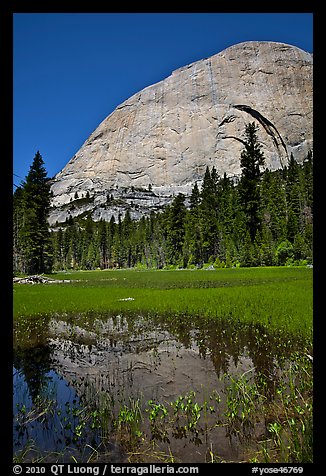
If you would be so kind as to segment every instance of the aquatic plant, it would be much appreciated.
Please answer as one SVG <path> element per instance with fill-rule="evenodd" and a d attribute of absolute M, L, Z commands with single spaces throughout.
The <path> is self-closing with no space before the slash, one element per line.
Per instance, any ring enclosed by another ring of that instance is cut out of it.
<path fill-rule="evenodd" d="M 148 403 L 149 408 L 146 408 L 145 412 L 148 412 L 148 416 L 150 424 L 151 435 L 151 439 L 164 442 L 170 442 L 168 435 L 167 425 L 166 421 L 169 414 L 168 410 L 163 403 L 157 403 L 152 400 L 149 400 Z"/>
<path fill-rule="evenodd" d="M 267 399 L 261 394 L 257 385 L 252 379 L 250 373 L 251 375 L 254 371 L 253 367 L 238 377 L 230 375 L 223 375 L 230 382 L 225 386 L 226 400 L 226 406 L 225 415 L 229 434 L 237 433 L 240 438 L 249 438 L 254 430 L 255 424 L 257 421 L 257 417 L 263 409 L 264 401 Z"/>
<path fill-rule="evenodd" d="M 143 419 L 139 399 L 129 398 L 129 405 L 124 404 L 120 409 L 118 415 L 116 423 L 118 436 L 119 441 L 124 445 L 127 445 L 128 447 L 132 447 L 142 435 L 142 431 L 140 429 L 140 424 Z"/>
<path fill-rule="evenodd" d="M 281 377 L 279 385 L 277 389 L 277 398 L 270 404 L 269 409 L 270 414 L 269 419 L 271 420 L 267 425 L 268 432 L 271 436 L 273 445 L 272 448 L 273 459 L 275 462 L 275 449 L 279 455 L 279 462 L 299 463 L 313 462 L 313 395 L 312 364 L 311 360 L 307 357 L 307 353 L 300 353 L 296 352 L 288 365 L 288 367 Z M 272 458 L 265 452 L 265 459 L 268 461 Z"/>
<path fill-rule="evenodd" d="M 276 388 L 275 398 L 269 399 L 262 393 L 265 387 L 255 381 L 253 368 L 237 376 L 223 376 L 225 399 L 215 392 L 208 395 L 198 395 L 193 390 L 170 401 L 162 402 L 151 400 L 144 402 L 140 396 L 113 402 L 111 398 L 103 398 L 104 392 L 92 393 L 100 405 L 95 410 L 94 401 L 89 401 L 85 407 L 81 402 L 65 405 L 65 413 L 54 407 L 44 407 L 51 415 L 55 413 L 60 416 L 62 424 L 71 422 L 69 428 L 76 437 L 80 454 L 85 453 L 87 459 L 93 461 L 105 453 L 107 445 L 113 438 L 129 455 L 129 461 L 176 461 L 170 449 L 170 457 L 162 452 L 161 444 L 167 444 L 173 448 L 174 439 L 181 439 L 206 448 L 203 454 L 206 462 L 219 462 L 226 461 L 213 450 L 210 436 L 216 427 L 224 428 L 227 435 L 237 438 L 242 442 L 244 453 L 247 447 L 247 461 L 256 462 L 271 462 L 294 463 L 312 462 L 312 403 L 311 362 L 307 357 L 295 352 L 291 360 L 286 362 Z M 17 420 L 30 421 L 36 410 L 28 412 L 26 406 L 20 405 Z M 35 455 L 35 443 L 16 453 L 15 462 L 24 461 L 33 449 Z M 95 435 L 99 430 L 97 443 L 91 444 L 85 437 L 91 430 Z M 71 453 L 68 446 L 66 452 L 68 460 L 85 461 L 75 453 Z M 265 425 L 265 438 L 261 434 L 261 424 Z M 41 412 L 38 417 L 45 421 L 46 415 Z M 260 381 L 265 377 L 260 374 Z"/>

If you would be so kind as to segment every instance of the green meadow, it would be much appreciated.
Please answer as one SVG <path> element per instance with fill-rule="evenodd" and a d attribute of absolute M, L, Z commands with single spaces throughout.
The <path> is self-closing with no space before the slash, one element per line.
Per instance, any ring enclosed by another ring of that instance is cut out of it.
<path fill-rule="evenodd" d="M 272 267 L 270 268 L 240 268 L 208 270 L 109 270 L 66 272 L 53 274 L 49 277 L 59 280 L 69 280 L 70 282 L 31 285 L 21 284 L 14 284 L 14 318 L 56 314 L 80 314 L 92 312 L 105 312 L 109 314 L 134 313 L 150 316 L 160 314 L 198 316 L 219 319 L 231 319 L 249 323 L 258 323 L 266 326 L 272 330 L 281 330 L 310 337 L 312 333 L 312 310 L 313 302 L 312 283 L 312 269 L 296 267 Z"/>
<path fill-rule="evenodd" d="M 113 439 L 125 454 L 126 462 L 187 462 L 187 444 L 196 452 L 199 462 L 227 462 L 231 461 L 254 462 L 312 462 L 312 379 L 313 269 L 302 267 L 259 268 L 227 268 L 212 270 L 107 270 L 64 272 L 48 275 L 63 283 L 29 284 L 14 284 L 14 302 L 15 396 L 17 401 L 15 417 L 16 439 L 14 462 L 68 462 L 97 461 L 110 456 L 106 444 Z M 42 437 L 44 426 L 51 429 L 54 440 L 46 452 L 37 446 Z M 72 385 L 77 393 L 71 403 L 57 382 L 67 378 L 66 386 Z M 32 403 L 25 399 L 24 378 L 37 396 Z M 230 435 L 238 441 L 240 454 L 234 454 L 227 444 Z M 101 323 L 111 322 L 110 333 L 101 335 Z M 56 395 L 50 395 L 51 383 L 58 386 Z M 153 384 L 158 367 L 159 385 Z M 180 438 L 185 441 L 183 451 L 178 444 Z M 220 441 L 227 445 L 220 455 Z M 123 368 L 124 359 L 130 359 L 128 366 Z M 55 439 L 57 433 L 61 435 L 60 445 Z M 137 382 L 141 382 L 142 393 L 138 392 Z M 39 388 L 33 389 L 38 382 L 44 382 Z M 51 331 L 49 322 L 57 322 Z M 50 346 L 47 337 L 55 338 Z M 68 384 L 70 373 L 75 378 Z M 191 344 L 199 350 L 191 352 Z M 152 385 L 152 394 L 145 394 Z M 99 384 L 90 375 L 97 376 Z"/>

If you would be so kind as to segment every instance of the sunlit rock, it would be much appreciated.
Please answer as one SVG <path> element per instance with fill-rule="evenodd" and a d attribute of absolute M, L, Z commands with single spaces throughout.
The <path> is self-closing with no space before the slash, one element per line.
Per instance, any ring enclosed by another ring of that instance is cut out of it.
<path fill-rule="evenodd" d="M 137 218 L 153 210 L 158 211 L 179 192 L 189 194 L 195 182 L 201 180 L 207 166 L 215 166 L 219 174 L 236 175 L 240 173 L 240 155 L 243 148 L 243 136 L 246 123 L 254 121 L 259 125 L 259 135 L 268 168 L 276 169 L 286 165 L 292 152 L 298 162 L 302 161 L 313 147 L 312 114 L 313 110 L 312 97 L 313 58 L 311 54 L 296 47 L 281 43 L 252 41 L 234 45 L 215 55 L 176 70 L 167 78 L 138 92 L 121 104 L 100 124 L 70 161 L 55 177 L 52 185 L 53 199 L 50 222 L 63 221 L 70 213 L 73 217 L 92 210 L 94 219 L 109 219 L 129 209 L 133 218 Z M 93 200 L 87 202 L 86 195 L 87 191 Z M 112 196 L 112 200 L 107 200 L 107 195 Z M 76 191 L 80 199 L 75 200 Z"/>

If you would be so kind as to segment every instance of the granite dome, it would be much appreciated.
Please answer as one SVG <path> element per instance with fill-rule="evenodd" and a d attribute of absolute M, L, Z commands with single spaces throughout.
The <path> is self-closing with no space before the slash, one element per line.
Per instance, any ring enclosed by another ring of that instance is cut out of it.
<path fill-rule="evenodd" d="M 259 136 L 266 159 L 266 166 L 273 170 L 286 165 L 292 152 L 297 161 L 301 162 L 313 147 L 313 58 L 311 54 L 293 46 L 281 43 L 251 41 L 234 45 L 215 55 L 180 68 L 165 79 L 140 91 L 122 103 L 99 125 L 69 162 L 55 177 L 52 184 L 53 202 L 49 222 L 63 221 L 68 212 L 68 204 L 74 199 L 76 191 L 81 198 L 89 192 L 94 199 L 88 206 L 95 219 L 108 219 L 118 211 L 105 205 L 107 194 L 111 193 L 115 198 L 124 196 L 125 204 L 131 206 L 131 214 L 136 218 L 148 209 L 156 209 L 165 204 L 178 192 L 189 193 L 195 182 L 201 180 L 207 166 L 215 166 L 219 174 L 236 175 L 240 173 L 240 155 L 243 148 L 243 136 L 246 123 L 256 121 L 259 127 Z M 85 211 L 85 205 L 69 211 L 74 216 Z M 151 194 L 144 193 L 150 188 Z"/>

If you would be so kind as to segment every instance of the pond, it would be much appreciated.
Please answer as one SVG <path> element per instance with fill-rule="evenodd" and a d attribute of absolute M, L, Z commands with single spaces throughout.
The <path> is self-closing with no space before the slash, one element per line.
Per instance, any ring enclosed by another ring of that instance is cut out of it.
<path fill-rule="evenodd" d="M 13 403 L 14 423 L 14 453 L 18 461 L 74 462 L 100 461 L 121 463 L 126 462 L 175 462 L 182 463 L 246 461 L 259 452 L 259 444 L 263 440 L 268 451 L 272 452 L 273 439 L 268 429 L 273 422 L 271 409 L 266 413 L 266 404 L 279 399 L 280 388 L 289 395 L 296 379 L 302 378 L 289 372 L 295 362 L 294 355 L 304 357 L 306 367 L 309 363 L 301 339 L 269 332 L 261 326 L 221 320 L 168 315 L 147 317 L 130 314 L 111 316 L 104 314 L 89 313 L 82 315 L 55 315 L 18 321 L 14 329 L 14 399 Z"/>

